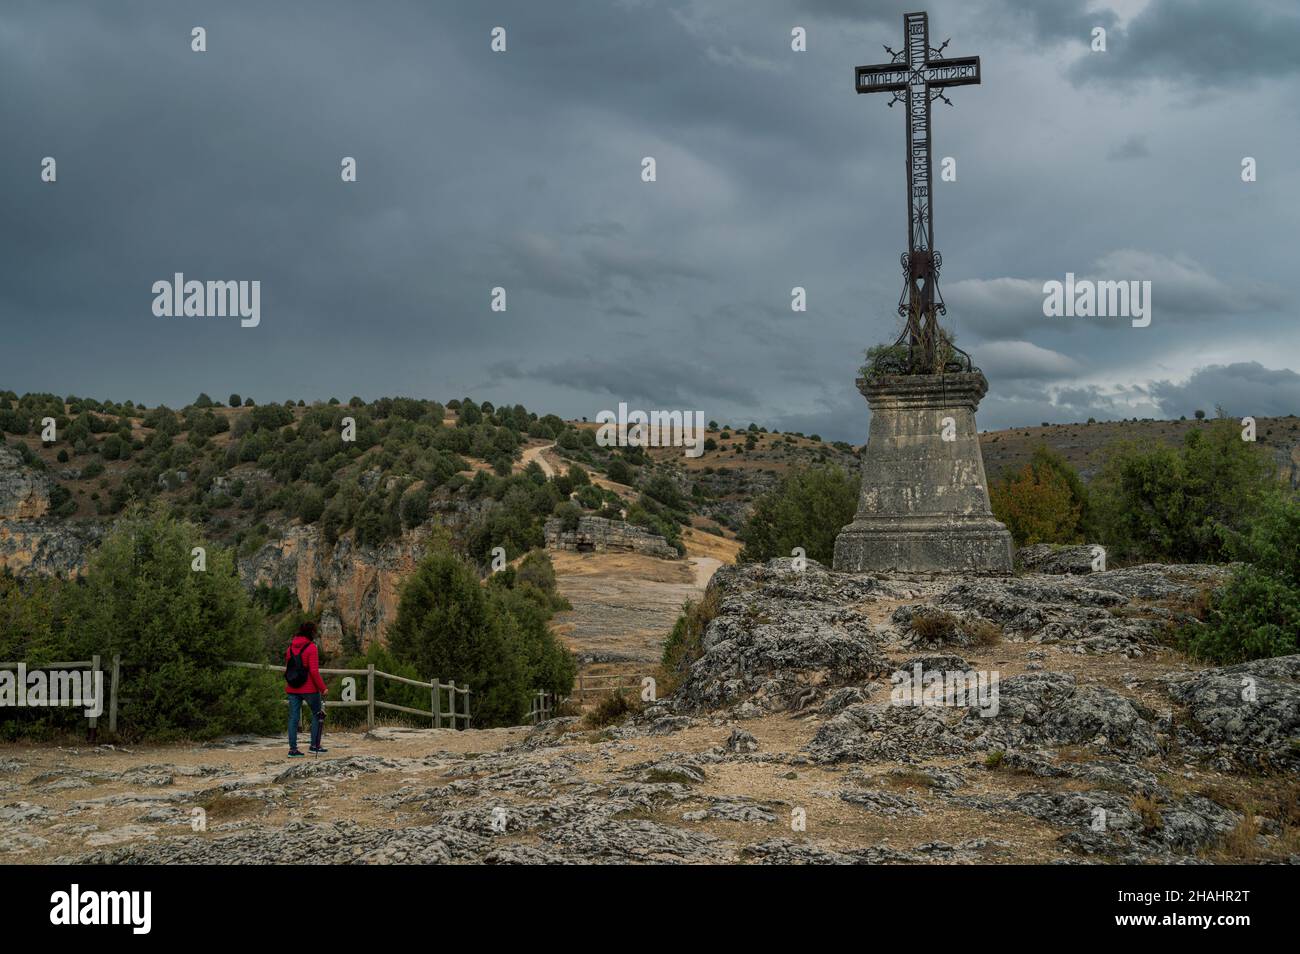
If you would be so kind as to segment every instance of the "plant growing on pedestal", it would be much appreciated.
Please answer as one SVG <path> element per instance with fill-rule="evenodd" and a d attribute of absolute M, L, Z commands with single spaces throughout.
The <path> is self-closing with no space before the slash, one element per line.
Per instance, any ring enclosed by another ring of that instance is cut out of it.
<path fill-rule="evenodd" d="M 881 343 L 866 349 L 864 362 L 859 369 L 860 376 L 869 381 L 883 376 L 932 373 L 924 370 L 922 356 L 919 348 L 913 348 L 906 340 L 907 334 L 905 330 L 893 344 Z M 958 373 L 973 370 L 969 356 L 955 345 L 955 334 L 940 328 L 936 364 L 937 368 L 946 373 Z"/>

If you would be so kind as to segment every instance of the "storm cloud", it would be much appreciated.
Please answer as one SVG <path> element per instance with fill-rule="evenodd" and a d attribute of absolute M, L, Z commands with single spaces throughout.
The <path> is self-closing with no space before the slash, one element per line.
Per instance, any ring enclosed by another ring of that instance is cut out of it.
<path fill-rule="evenodd" d="M 202 392 L 270 399 L 397 395 L 480 398 L 588 419 L 621 400 L 646 408 L 694 408 L 715 420 L 765 424 L 862 442 L 867 408 L 852 384 L 865 348 L 898 334 L 899 255 L 906 247 L 903 113 L 852 89 L 852 66 L 883 61 L 902 41 L 903 5 L 852 0 L 579 0 L 567 3 L 277 2 L 18 2 L 0 10 L 0 387 L 181 405 Z M 981 55 L 983 81 L 935 105 L 934 154 L 955 159 L 956 181 L 935 182 L 935 219 L 950 326 L 991 378 L 980 427 L 1190 413 L 1195 407 L 1258 415 L 1298 411 L 1295 247 L 1299 18 L 1284 2 L 939 0 L 928 5 L 934 43 L 950 37 L 949 55 Z M 1153 323 L 1043 317 L 1042 284 L 1066 276 L 1152 281 Z M 261 281 L 262 323 L 154 317 L 150 286 L 179 272 L 192 279 Z M 1107 29 L 1108 51 L 1091 52 L 1090 30 Z M 40 181 L 43 158 L 57 159 L 57 182 Z M 342 158 L 356 158 L 357 182 L 341 181 Z M 206 28 L 207 52 L 191 51 L 193 27 Z M 491 51 L 492 28 L 506 29 L 507 52 Z M 807 31 L 807 52 L 791 50 L 793 28 Z M 655 158 L 657 181 L 641 181 L 643 158 Z M 806 290 L 807 311 L 790 309 L 794 287 Z M 1244 158 L 1255 159 L 1258 181 L 1242 182 Z M 496 287 L 508 293 L 507 311 L 490 309 Z"/>

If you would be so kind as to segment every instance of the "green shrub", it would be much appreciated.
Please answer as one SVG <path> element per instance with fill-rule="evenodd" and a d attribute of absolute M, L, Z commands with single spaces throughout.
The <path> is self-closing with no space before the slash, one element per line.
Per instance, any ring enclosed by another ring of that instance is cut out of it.
<path fill-rule="evenodd" d="M 1232 541 L 1233 555 L 1248 562 L 1236 570 L 1226 584 L 1211 595 L 1205 622 L 1182 627 L 1176 636 L 1180 647 L 1191 656 L 1222 664 L 1297 653 L 1300 630 L 1300 503 L 1295 498 L 1275 499 L 1267 503 L 1248 534 Z"/>
<path fill-rule="evenodd" d="M 507 642 L 507 632 L 502 616 L 496 612 L 472 567 L 443 547 L 433 546 L 402 587 L 397 618 L 389 634 L 389 647 L 395 657 L 413 666 L 421 679 L 455 680 L 458 684 L 471 686 L 474 724 L 479 727 L 522 724 L 531 693 L 519 652 Z"/>
<path fill-rule="evenodd" d="M 681 613 L 665 642 L 660 666 L 659 691 L 666 695 L 672 694 L 684 678 L 692 663 L 703 655 L 703 635 L 709 623 L 716 617 L 719 606 L 719 597 L 717 589 L 709 588 L 698 602 L 689 600 L 683 605 Z"/>
<path fill-rule="evenodd" d="M 281 719 L 280 700 L 283 687 L 274 675 L 224 666 L 227 660 L 255 660 L 261 655 L 264 620 L 235 576 L 232 552 L 203 540 L 193 525 L 170 518 L 161 507 L 132 506 L 112 529 L 91 559 L 70 611 L 64 649 L 75 657 L 122 655 L 125 687 L 120 716 L 123 733 L 162 741 L 181 738 L 209 738 L 225 734 L 275 731 Z M 192 548 L 206 547 L 206 571 L 192 570 Z"/>
<path fill-rule="evenodd" d="M 789 557 L 795 547 L 802 547 L 809 558 L 828 565 L 832 562 L 835 538 L 843 527 L 852 521 L 856 510 L 859 479 L 833 464 L 794 470 L 781 479 L 779 486 L 756 499 L 751 515 L 738 536 L 744 545 L 739 557 L 743 562 L 766 561 L 776 557 Z"/>
<path fill-rule="evenodd" d="M 1227 420 L 1188 431 L 1181 449 L 1160 445 L 1145 449 L 1129 442 L 1108 447 L 1106 463 L 1092 490 L 1102 539 L 1119 561 L 1218 562 L 1228 557 L 1232 539 L 1248 532 L 1252 518 L 1278 491 L 1274 464 L 1257 445 L 1241 440 L 1239 427 Z"/>
<path fill-rule="evenodd" d="M 641 707 L 638 699 L 629 693 L 619 692 L 602 697 L 595 706 L 584 718 L 584 723 L 587 728 L 598 729 L 620 722 L 627 717 L 640 711 Z"/>

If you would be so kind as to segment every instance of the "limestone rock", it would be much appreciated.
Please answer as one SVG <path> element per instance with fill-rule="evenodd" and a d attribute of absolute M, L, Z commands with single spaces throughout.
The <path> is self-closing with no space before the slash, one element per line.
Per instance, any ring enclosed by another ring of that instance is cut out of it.
<path fill-rule="evenodd" d="M 879 652 L 869 620 L 842 604 L 882 590 L 874 580 L 830 573 L 811 560 L 803 570 L 796 569 L 790 560 L 773 560 L 765 566 L 736 566 L 720 568 L 709 585 L 719 600 L 719 611 L 703 633 L 703 656 L 692 664 L 674 700 L 684 710 L 717 709 L 746 699 L 769 710 L 795 708 L 802 692 L 810 687 L 822 688 L 858 683 L 884 672 L 888 665 Z"/>
<path fill-rule="evenodd" d="M 16 450 L 0 442 L 0 520 L 30 520 L 45 516 L 48 511 L 51 482 L 45 474 L 26 465 Z"/>
<path fill-rule="evenodd" d="M 1300 654 L 1252 661 L 1237 665 L 1206 670 L 1171 681 L 1170 697 L 1186 706 L 1189 724 L 1180 739 L 1181 743 L 1202 750 L 1197 754 L 1222 758 L 1225 767 L 1240 764 L 1295 768 L 1300 762 Z"/>
<path fill-rule="evenodd" d="M 585 552 L 637 552 L 668 559 L 677 559 L 679 555 L 666 539 L 639 526 L 589 515 L 582 515 L 575 530 L 564 530 L 560 518 L 549 518 L 544 525 L 544 538 L 549 549 Z"/>
<path fill-rule="evenodd" d="M 1085 575 L 1093 572 L 1097 548 L 1091 545 L 1060 546 L 1051 544 L 1035 544 L 1016 550 L 1016 563 L 1024 570 L 1037 573 L 1075 575 Z"/>

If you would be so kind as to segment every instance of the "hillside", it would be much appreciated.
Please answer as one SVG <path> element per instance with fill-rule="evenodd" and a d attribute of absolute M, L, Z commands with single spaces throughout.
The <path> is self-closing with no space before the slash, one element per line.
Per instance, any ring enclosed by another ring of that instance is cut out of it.
<path fill-rule="evenodd" d="M 644 660 L 670 625 L 683 599 L 700 594 L 709 569 L 736 556 L 735 536 L 754 497 L 794 463 L 824 459 L 850 460 L 845 450 L 811 438 L 716 428 L 705 456 L 685 467 L 680 450 L 598 447 L 593 425 L 467 399 L 438 402 L 395 398 L 365 401 L 260 405 L 234 394 L 224 406 L 204 397 L 179 410 L 42 394 L 19 396 L 0 392 L 0 567 L 16 573 L 77 574 L 111 520 L 131 501 L 160 501 L 202 528 L 205 538 L 236 549 L 240 576 L 271 607 L 297 606 L 319 616 L 327 650 L 358 650 L 380 641 L 395 616 L 400 587 L 435 532 L 447 531 L 457 549 L 487 572 L 494 548 L 503 547 L 509 560 L 543 544 L 546 519 L 586 514 L 628 523 L 660 536 L 689 561 L 660 601 L 631 605 L 619 623 L 637 634 L 638 646 L 626 658 Z M 584 600 L 582 577 L 612 578 L 623 571 L 600 555 L 589 555 L 571 585 L 562 566 L 561 586 L 580 598 L 569 624 L 576 633 L 611 623 Z M 576 640 L 575 651 L 610 654 Z"/>
<path fill-rule="evenodd" d="M 994 480 L 1008 470 L 1017 470 L 1028 463 L 1036 446 L 1045 444 L 1061 455 L 1087 482 L 1097 475 L 1104 461 L 1106 447 L 1118 441 L 1130 441 L 1140 446 L 1148 446 L 1157 442 L 1172 445 L 1181 444 L 1186 433 L 1195 428 L 1208 426 L 1209 419 L 1169 421 L 1140 420 L 1026 427 L 980 433 L 980 441 L 986 472 Z M 1293 487 L 1300 487 L 1300 417 L 1291 415 L 1284 417 L 1261 417 L 1256 419 L 1256 443 L 1270 454 L 1277 463 L 1280 478 Z"/>
<path fill-rule="evenodd" d="M 755 499 L 793 468 L 823 462 L 854 469 L 857 449 L 813 435 L 772 432 L 756 424 L 710 423 L 702 455 L 689 458 L 678 448 L 608 448 L 597 446 L 597 424 L 461 398 L 444 403 L 403 398 L 261 405 L 235 395 L 223 405 L 204 397 L 179 410 L 51 395 L 0 393 L 0 567 L 16 573 L 75 574 L 108 524 L 130 500 L 160 500 L 201 527 L 207 539 L 236 548 L 241 579 L 271 607 L 295 606 L 319 616 L 329 651 L 359 650 L 381 640 L 395 616 L 400 587 L 435 532 L 450 532 L 454 545 L 486 574 L 493 547 L 502 546 L 511 560 L 543 543 L 546 519 L 574 520 L 583 514 L 629 523 L 661 536 L 688 561 L 682 567 L 608 554 L 577 554 L 559 561 L 559 587 L 575 607 L 557 622 L 580 659 L 635 671 L 654 659 L 683 599 L 699 597 L 714 567 L 732 562 L 741 547 L 736 537 Z M 1026 464 L 1036 446 L 1046 443 L 1090 478 L 1113 440 L 1177 442 L 1197 421 L 1134 421 L 1020 428 L 980 435 L 989 478 Z M 1258 436 L 1293 486 L 1300 478 L 1300 418 L 1259 418 Z M 54 440 L 41 440 L 47 418 L 55 420 Z"/>

